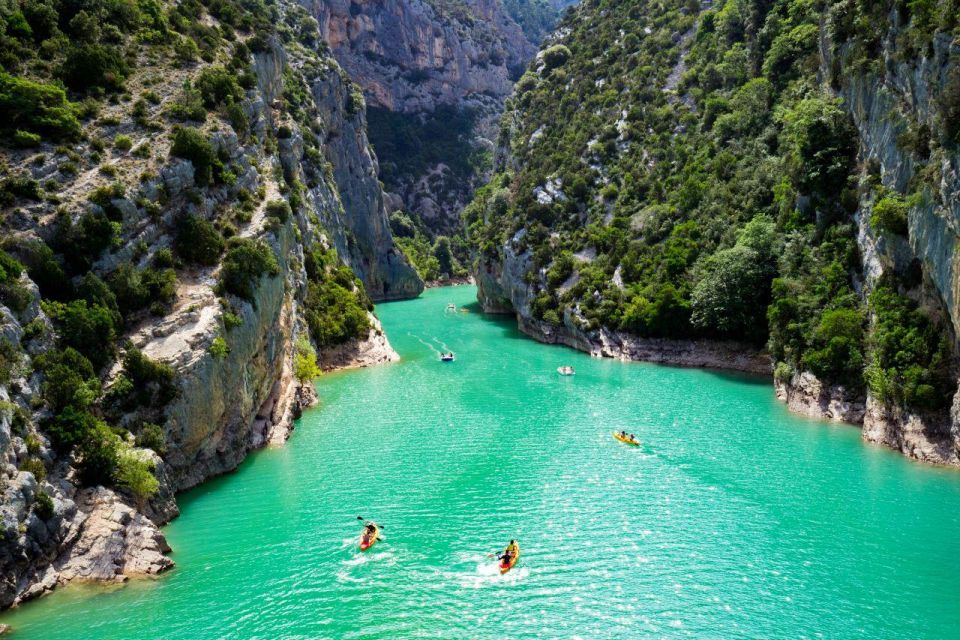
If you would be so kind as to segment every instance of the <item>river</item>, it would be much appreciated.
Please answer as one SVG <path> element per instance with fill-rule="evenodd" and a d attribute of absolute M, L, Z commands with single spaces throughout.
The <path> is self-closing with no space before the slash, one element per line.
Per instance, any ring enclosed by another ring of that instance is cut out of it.
<path fill-rule="evenodd" d="M 892 452 L 860 442 L 858 429 L 795 417 L 776 401 L 769 380 L 725 373 L 603 360 L 522 338 L 512 320 L 484 317 L 472 303 L 474 287 L 432 289 L 416 300 L 379 305 L 378 313 L 402 361 L 394 365 L 325 375 L 316 382 L 322 404 L 303 415 L 288 445 L 255 453 L 235 472 L 180 496 L 182 516 L 165 528 L 178 566 L 168 574 L 115 587 L 71 586 L 0 617 L 15 627 L 17 639 L 384 638 L 628 638 L 645 637 L 802 638 L 946 638 L 960 630 L 960 472 L 918 464 Z M 384 524 L 384 541 L 363 555 L 357 550 L 358 514 Z M 513 537 L 523 550 L 519 565 L 503 577 L 485 554 L 502 548 Z M 610 437 L 619 428 L 636 433 L 644 446 L 629 448 Z M 438 352 L 449 348 L 458 355 L 454 363 L 439 363 Z M 574 377 L 558 377 L 555 368 L 568 363 L 577 369 Z M 469 312 L 444 311 L 450 301 Z"/>

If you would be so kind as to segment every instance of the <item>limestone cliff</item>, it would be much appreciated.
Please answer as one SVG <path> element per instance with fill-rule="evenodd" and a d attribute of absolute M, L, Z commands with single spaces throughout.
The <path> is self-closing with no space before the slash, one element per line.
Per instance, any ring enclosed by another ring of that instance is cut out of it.
<path fill-rule="evenodd" d="M 234 63 L 249 71 L 241 94 L 191 124 L 201 152 L 208 143 L 209 155 L 192 155 L 174 149 L 179 129 L 165 126 L 162 119 L 190 95 L 190 85 L 228 60 L 228 49 L 213 49 L 208 60 L 170 67 L 146 47 L 127 81 L 131 88 L 149 87 L 150 100 L 133 122 L 121 101 L 105 105 L 98 120 L 84 123 L 86 139 L 72 148 L 45 143 L 37 150 L 2 149 L 3 161 L 24 185 L 42 179 L 54 198 L 21 198 L 4 203 L 4 248 L 28 264 L 4 283 L 0 311 L 4 376 L 0 397 L 0 607 L 14 605 L 71 580 L 125 580 L 128 576 L 157 573 L 171 567 L 170 549 L 158 527 L 178 514 L 174 493 L 235 468 L 251 450 L 285 440 L 302 408 L 316 401 L 312 383 L 298 381 L 294 356 L 311 352 L 310 340 L 319 344 L 319 364 L 325 367 L 375 364 L 397 358 L 368 307 L 369 301 L 416 296 L 424 285 L 394 247 L 378 182 L 376 160 L 367 143 L 362 97 L 335 60 L 318 52 L 316 32 L 298 4 L 280 3 L 277 35 L 234 45 Z M 109 356 L 81 405 L 91 421 L 110 421 L 112 455 L 133 456 L 156 478 L 157 486 L 136 491 L 119 479 L 106 488 L 82 478 L 83 454 L 55 444 L 50 429 L 63 411 L 50 405 L 49 379 L 39 357 L 74 339 L 58 315 L 64 301 L 91 282 L 100 293 L 70 308 L 87 310 L 95 298 L 116 306 L 114 291 L 160 276 L 167 282 L 154 305 L 113 319 L 122 334 L 103 345 Z M 64 278 L 82 249 L 56 254 L 58 234 L 106 215 L 114 221 L 103 227 L 112 237 L 82 277 Z M 326 320 L 331 295 L 364 328 L 359 336 L 319 337 L 314 330 Z M 134 354 L 166 382 L 145 384 L 164 396 L 137 400 L 125 355 Z M 114 153 L 90 143 L 106 136 L 135 140 Z M 44 279 L 30 252 L 38 252 L 61 279 Z M 217 251 L 213 259 L 186 259 L 205 240 Z M 214 222 L 194 222 L 194 233 L 183 233 L 183 220 Z M 307 29 L 300 41 L 287 36 L 291 29 Z M 216 177 L 201 173 L 213 157 Z"/>
<path fill-rule="evenodd" d="M 909 10 L 893 2 L 864 5 L 862 17 L 850 2 L 831 2 L 799 26 L 773 7 L 758 39 L 753 41 L 746 3 L 718 3 L 676 3 L 664 10 L 675 19 L 668 30 L 655 24 L 643 3 L 587 5 L 561 27 L 551 52 L 542 51 L 518 85 L 514 103 L 504 118 L 504 143 L 498 150 L 498 176 L 468 211 L 467 222 L 476 229 L 474 275 L 481 304 L 487 312 L 516 314 L 521 329 L 539 340 L 564 343 L 597 355 L 686 363 L 690 359 L 674 340 L 639 339 L 597 320 L 613 316 L 623 327 L 640 312 L 656 316 L 655 286 L 628 274 L 658 260 L 659 247 L 675 239 L 665 232 L 710 196 L 713 189 L 694 171 L 677 175 L 691 149 L 723 148 L 722 161 L 734 166 L 736 154 L 759 139 L 766 145 L 746 154 L 743 164 L 707 179 L 733 191 L 749 181 L 740 169 L 772 163 L 789 176 L 792 162 L 780 119 L 748 133 L 724 127 L 742 114 L 731 107 L 746 93 L 721 88 L 732 80 L 711 75 L 723 66 L 704 42 L 720 33 L 735 49 L 745 43 L 764 64 L 752 83 L 823 96 L 837 106 L 851 137 L 849 175 L 826 199 L 813 206 L 809 195 L 795 194 L 771 210 L 775 216 L 794 207 L 800 217 L 816 210 L 815 227 L 821 231 L 830 224 L 826 210 L 843 202 L 834 220 L 848 232 L 854 258 L 843 274 L 862 319 L 857 328 L 859 371 L 845 382 L 824 383 L 810 369 L 810 361 L 777 367 L 776 393 L 794 412 L 862 425 L 864 439 L 887 445 L 921 461 L 960 465 L 960 395 L 956 395 L 960 277 L 956 256 L 960 224 L 960 159 L 955 132 L 960 60 L 955 18 L 947 9 Z M 900 374 L 881 369 L 879 353 L 896 328 L 884 327 L 873 294 L 881 285 L 896 296 L 926 330 L 927 341 L 947 345 L 913 370 L 916 375 L 943 374 L 948 384 L 928 384 L 926 408 L 908 407 L 904 392 L 884 381 Z M 556 124 L 555 105 L 568 105 L 579 82 L 604 96 L 607 104 L 590 104 L 593 122 Z M 701 341 L 703 364 L 721 348 L 720 366 L 751 369 L 758 347 L 746 347 L 748 359 L 731 357 L 742 345 Z M 706 235 L 714 225 L 726 224 L 721 196 L 687 225 Z M 629 68 L 654 70 L 640 89 L 610 70 L 623 60 L 624 51 L 634 51 Z M 905 212 L 902 228 L 873 215 L 884 196 Z M 702 258 L 678 280 L 694 283 L 713 264 Z M 590 58 L 581 52 L 604 49 L 589 38 L 608 34 L 611 55 Z M 802 34 L 808 43 L 781 58 L 778 46 Z M 783 302 L 788 307 L 805 294 L 797 278 L 783 278 L 794 290 Z M 772 102 L 773 92 L 749 108 L 754 114 Z M 622 239 L 636 244 L 636 248 L 609 249 Z M 788 80 L 770 73 L 779 62 Z M 670 324 L 644 330 L 670 334 Z M 607 242 L 606 255 L 597 256 L 597 242 Z M 634 32 L 620 27 L 628 12 Z M 781 24 L 785 34 L 768 49 Z M 643 119 L 655 112 L 676 117 Z M 774 361 L 758 367 L 772 373 Z M 663 262 L 660 273 L 677 266 Z M 710 35 L 694 37 L 704 27 Z"/>
<path fill-rule="evenodd" d="M 403 0 L 388 3 L 363 0 L 313 0 L 307 4 L 332 52 L 354 81 L 362 87 L 373 118 L 384 123 L 372 130 L 385 132 L 372 142 L 386 165 L 383 178 L 388 187 L 399 195 L 399 205 L 419 215 L 435 232 L 452 233 L 459 229 L 458 214 L 484 176 L 487 156 L 496 137 L 496 123 L 514 82 L 540 42 L 531 42 L 500 0 Z M 409 130 L 419 140 L 412 148 L 391 139 L 397 129 Z M 425 153 L 421 147 L 443 144 L 435 153 Z M 467 124 L 461 127 L 453 112 L 460 112 Z M 429 133 L 418 136 L 426 122 Z M 431 139 L 438 136 L 450 139 L 442 141 Z"/>

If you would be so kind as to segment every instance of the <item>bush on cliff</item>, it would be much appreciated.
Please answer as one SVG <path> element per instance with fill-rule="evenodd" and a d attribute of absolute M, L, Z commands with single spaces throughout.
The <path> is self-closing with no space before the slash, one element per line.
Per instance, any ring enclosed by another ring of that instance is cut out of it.
<path fill-rule="evenodd" d="M 44 399 L 54 412 L 59 412 L 70 406 L 80 409 L 85 409 L 91 405 L 100 394 L 101 387 L 92 365 L 87 358 L 74 349 L 68 348 L 61 351 L 56 351 L 38 356 L 35 360 L 35 365 L 44 375 L 44 381 L 41 388 Z"/>
<path fill-rule="evenodd" d="M 71 347 L 85 356 L 97 370 L 102 368 L 112 356 L 115 348 L 116 332 L 113 315 L 109 309 L 98 304 L 90 305 L 84 300 L 75 300 L 68 303 L 49 302 L 44 304 L 44 308 L 54 321 L 60 335 L 60 342 L 63 347 Z"/>
<path fill-rule="evenodd" d="M 5 137 L 14 135 L 17 130 L 39 134 L 55 141 L 77 139 L 81 132 L 80 124 L 76 117 L 73 105 L 67 100 L 65 92 L 59 87 L 14 76 L 0 71 L 0 131 Z"/>
<path fill-rule="evenodd" d="M 886 403 L 894 403 L 918 411 L 934 411 L 946 409 L 952 400 L 956 377 L 952 372 L 949 340 L 946 332 L 940 327 L 914 302 L 894 290 L 888 282 L 883 282 L 870 296 L 870 309 L 874 316 L 874 329 L 869 339 L 870 357 L 866 378 L 871 390 L 877 398 Z"/>
<path fill-rule="evenodd" d="M 180 217 L 176 225 L 175 247 L 178 254 L 186 260 L 193 263 L 209 266 L 217 264 L 226 244 L 222 235 L 209 221 L 204 218 L 189 214 Z"/>
<path fill-rule="evenodd" d="M 249 301 L 254 299 L 256 281 L 263 276 L 275 276 L 279 274 L 279 266 L 273 252 L 268 245 L 261 241 L 256 241 L 246 238 L 235 237 L 229 240 L 220 275 L 220 286 L 224 292 L 232 294 Z"/>
<path fill-rule="evenodd" d="M 188 160 L 193 164 L 195 171 L 195 181 L 199 186 L 204 186 L 210 183 L 215 168 L 219 168 L 221 164 L 211 144 L 200 130 L 188 127 L 177 127 L 174 131 L 170 154 Z"/>
<path fill-rule="evenodd" d="M 302 338 L 296 343 L 294 358 L 294 374 L 297 380 L 302 384 L 308 383 L 319 376 L 321 372 L 317 362 L 317 356 L 316 351 L 306 338 Z"/>

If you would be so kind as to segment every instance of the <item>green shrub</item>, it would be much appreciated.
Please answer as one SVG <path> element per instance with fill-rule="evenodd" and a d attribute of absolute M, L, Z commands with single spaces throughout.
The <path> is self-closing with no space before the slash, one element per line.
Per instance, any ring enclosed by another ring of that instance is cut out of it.
<path fill-rule="evenodd" d="M 266 208 L 266 214 L 271 217 L 275 218 L 281 222 L 284 223 L 288 220 L 291 214 L 291 209 L 289 204 L 284 200 L 275 200 L 267 203 Z"/>
<path fill-rule="evenodd" d="M 53 517 L 55 513 L 55 507 L 52 499 L 46 492 L 41 490 L 37 493 L 33 508 L 34 512 L 39 519 L 43 521 L 47 521 Z"/>
<path fill-rule="evenodd" d="M 63 347 L 71 347 L 86 357 L 94 367 L 98 369 L 104 366 L 113 355 L 116 336 L 116 328 L 114 324 L 114 316 L 109 309 L 100 305 L 90 305 L 84 300 L 75 300 L 68 303 L 50 303 L 45 307 L 54 321 L 60 335 L 60 342 Z"/>
<path fill-rule="evenodd" d="M 805 366 L 816 375 L 824 380 L 842 382 L 859 389 L 864 363 L 862 347 L 864 334 L 863 328 L 864 318 L 860 309 L 845 309 L 830 309 L 823 313 L 814 331 L 811 348 L 804 356 L 803 361 Z"/>
<path fill-rule="evenodd" d="M 221 105 L 239 102 L 243 96 L 243 92 L 238 84 L 234 73 L 221 66 L 204 68 L 194 82 L 194 86 L 200 93 L 205 105 L 208 109 L 213 109 Z"/>
<path fill-rule="evenodd" d="M 142 506 L 145 501 L 156 494 L 159 489 L 159 483 L 153 473 L 153 465 L 139 453 L 131 450 L 121 450 L 118 456 L 114 475 L 118 485 L 130 491 L 139 505 Z"/>
<path fill-rule="evenodd" d="M 56 86 L 35 82 L 25 78 L 15 77 L 0 70 L 0 133 L 6 136 L 16 135 L 18 130 L 30 135 L 42 135 L 56 141 L 77 139 L 81 132 L 80 124 L 74 112 L 73 106 L 66 98 L 65 92 Z"/>
<path fill-rule="evenodd" d="M 188 159 L 193 164 L 195 171 L 195 179 L 198 185 L 206 185 L 211 181 L 213 169 L 219 167 L 220 163 L 212 146 L 202 132 L 196 129 L 187 127 L 179 127 L 174 130 L 173 141 L 170 152 L 172 156 Z"/>
<path fill-rule="evenodd" d="M 45 480 L 47 472 L 43 461 L 35 457 L 31 457 L 24 460 L 19 466 L 19 470 L 32 473 L 38 482 L 42 482 Z"/>
<path fill-rule="evenodd" d="M 79 476 L 84 485 L 88 486 L 103 485 L 108 485 L 113 482 L 120 459 L 120 440 L 103 420 L 93 418 L 75 450 L 79 458 L 78 465 Z"/>
<path fill-rule="evenodd" d="M 127 152 L 132 148 L 133 144 L 132 140 L 129 136 L 125 135 L 117 135 L 114 139 L 113 143 L 115 148 L 122 151 Z"/>
<path fill-rule="evenodd" d="M 41 135 L 18 129 L 14 131 L 12 138 L 12 142 L 15 147 L 22 148 L 30 148 L 39 146 L 42 140 Z"/>
<path fill-rule="evenodd" d="M 542 52 L 540 56 L 544 65 L 545 70 L 549 71 L 565 64 L 570 58 L 572 54 L 569 48 L 562 44 L 558 44 L 549 47 Z"/>
<path fill-rule="evenodd" d="M 856 149 L 855 131 L 850 122 L 850 116 L 835 102 L 817 98 L 809 98 L 799 102 L 793 109 L 785 114 L 785 140 L 789 153 L 789 160 L 797 187 L 803 192 L 810 193 L 826 200 L 832 200 L 844 189 L 853 166 Z"/>
<path fill-rule="evenodd" d="M 123 262 L 107 278 L 107 282 L 116 299 L 118 306 L 123 314 L 133 313 L 158 302 L 164 303 L 173 300 L 176 296 L 177 279 L 175 271 L 171 268 L 161 269 L 146 267 L 139 269 L 129 262 Z"/>
<path fill-rule="evenodd" d="M 369 332 L 371 326 L 364 302 L 361 286 L 349 268 L 342 266 L 309 281 L 308 292 L 305 300 L 306 316 L 313 340 L 321 347 L 335 346 L 351 339 L 365 337 Z"/>
<path fill-rule="evenodd" d="M 213 341 L 208 349 L 209 353 L 216 358 L 223 358 L 229 354 L 230 350 L 229 346 L 223 337 L 217 336 Z"/>
<path fill-rule="evenodd" d="M 79 409 L 72 406 L 67 406 L 53 417 L 43 423 L 42 427 L 49 437 L 54 449 L 60 452 L 68 453 L 90 433 L 95 429 L 97 419 L 85 409 Z"/>
<path fill-rule="evenodd" d="M 220 276 L 220 284 L 224 292 L 232 294 L 249 301 L 253 301 L 255 284 L 259 278 L 265 275 L 273 277 L 279 274 L 279 265 L 270 247 L 263 243 L 246 238 L 235 237 L 230 239 L 227 245 L 227 252 L 222 264 Z"/>
<path fill-rule="evenodd" d="M 893 192 L 878 200 L 873 206 L 870 221 L 873 228 L 879 231 L 884 231 L 903 236 L 908 234 L 908 205 L 906 199 L 898 193 Z"/>
<path fill-rule="evenodd" d="M 210 266 L 217 264 L 225 246 L 225 242 L 221 234 L 210 222 L 203 218 L 189 214 L 180 217 L 177 222 L 174 246 L 179 255 L 189 262 Z"/>
<path fill-rule="evenodd" d="M 956 388 L 956 378 L 951 371 L 949 340 L 945 331 L 941 330 L 914 302 L 899 294 L 888 283 L 881 283 L 870 296 L 870 307 L 875 319 L 869 339 L 870 363 L 866 377 L 871 390 L 879 400 L 888 404 L 895 404 L 919 411 L 938 411 L 948 408 Z"/>
<path fill-rule="evenodd" d="M 69 88 L 79 92 L 87 92 L 92 88 L 100 87 L 107 90 L 116 91 L 122 89 L 122 83 L 129 70 L 119 49 L 101 44 L 82 44 L 72 46 L 66 55 L 60 73 L 61 77 Z"/>
<path fill-rule="evenodd" d="M 305 384 L 318 377 L 322 373 L 318 365 L 316 351 L 306 338 L 302 338 L 296 343 L 294 357 L 294 375 L 301 384 Z"/>
<path fill-rule="evenodd" d="M 0 385 L 7 385 L 11 380 L 17 371 L 22 360 L 22 354 L 17 346 L 5 337 L 0 337 Z"/>
<path fill-rule="evenodd" d="M 193 89 L 188 88 L 176 99 L 171 101 L 168 105 L 165 110 L 166 115 L 178 121 L 192 121 L 201 122 L 205 121 L 207 114 L 207 110 L 204 106 L 200 92 Z"/>
<path fill-rule="evenodd" d="M 77 350 L 68 347 L 62 351 L 43 354 L 35 359 L 36 366 L 44 375 L 44 381 L 41 388 L 44 399 L 54 412 L 60 412 L 69 406 L 82 410 L 90 406 L 99 395 L 101 390 L 100 383 L 89 360 Z"/>
<path fill-rule="evenodd" d="M 141 425 L 136 436 L 135 442 L 137 447 L 153 449 L 152 450 L 162 456 L 167 453 L 166 438 L 162 428 L 156 424 L 147 422 Z"/>

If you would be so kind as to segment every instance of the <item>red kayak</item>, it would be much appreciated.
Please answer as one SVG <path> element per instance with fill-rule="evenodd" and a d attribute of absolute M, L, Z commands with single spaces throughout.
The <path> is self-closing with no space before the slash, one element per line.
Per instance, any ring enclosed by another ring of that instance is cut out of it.
<path fill-rule="evenodd" d="M 505 557 L 501 559 L 499 567 L 500 567 L 500 573 L 504 574 L 514 567 L 518 561 L 520 556 L 520 550 L 518 542 L 516 545 L 516 552 L 513 556 L 509 558 Z"/>
<path fill-rule="evenodd" d="M 379 535 L 380 531 L 378 526 L 374 524 L 374 530 L 372 534 L 366 536 L 366 533 L 362 534 L 359 547 L 361 551 L 365 551 L 374 545 L 379 539 Z"/>

